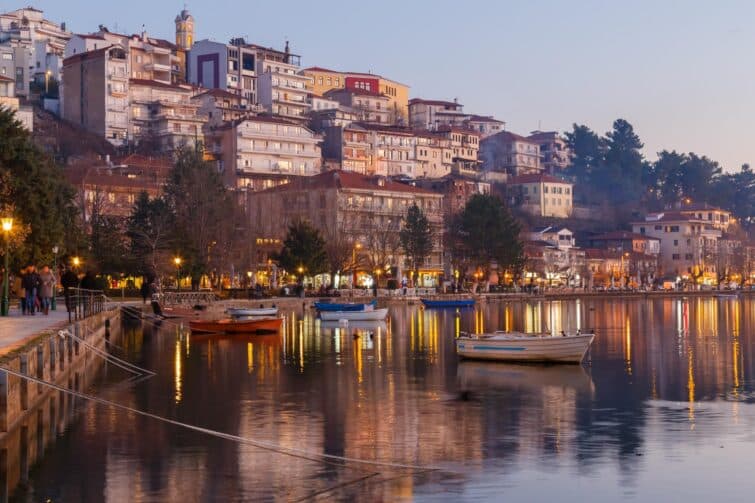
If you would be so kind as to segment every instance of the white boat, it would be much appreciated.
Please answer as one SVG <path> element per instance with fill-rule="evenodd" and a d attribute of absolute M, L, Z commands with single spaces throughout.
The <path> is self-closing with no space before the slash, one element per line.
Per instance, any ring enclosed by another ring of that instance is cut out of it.
<path fill-rule="evenodd" d="M 594 338 L 594 334 L 579 334 L 555 336 L 548 334 L 526 334 L 519 332 L 497 332 L 490 334 L 464 334 L 456 339 L 457 354 L 465 358 L 504 361 L 578 363 L 582 361 Z"/>
<path fill-rule="evenodd" d="M 724 292 L 722 293 L 718 293 L 714 294 L 714 297 L 720 299 L 738 299 L 739 297 L 739 293 L 737 292 Z"/>
<path fill-rule="evenodd" d="M 228 308 L 227 312 L 230 316 L 235 318 L 244 317 L 273 316 L 276 316 L 278 312 L 278 307 L 271 307 L 269 308 Z"/>
<path fill-rule="evenodd" d="M 333 312 L 324 311 L 320 312 L 320 317 L 322 321 L 334 321 L 343 320 L 354 321 L 383 320 L 387 317 L 388 309 L 386 308 L 379 309 L 372 309 L 361 311 L 331 311 Z"/>

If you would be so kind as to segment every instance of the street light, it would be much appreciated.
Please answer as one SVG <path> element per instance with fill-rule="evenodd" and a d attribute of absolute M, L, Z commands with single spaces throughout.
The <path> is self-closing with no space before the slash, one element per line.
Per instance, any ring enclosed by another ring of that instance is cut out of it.
<path fill-rule="evenodd" d="M 177 291 L 180 292 L 180 269 L 182 261 L 181 257 L 175 256 L 177 257 L 174 257 L 173 261 L 176 266 L 177 270 L 176 276 L 177 284 Z"/>
<path fill-rule="evenodd" d="M 9 262 L 10 240 L 10 234 L 13 224 L 13 217 L 5 217 L 0 220 L 2 224 L 2 228 L 5 238 L 4 268 L 3 291 L 2 300 L 0 304 L 0 315 L 4 316 L 8 316 L 9 310 Z"/>
<path fill-rule="evenodd" d="M 49 93 L 49 79 L 52 73 L 51 70 L 48 69 L 45 73 L 45 95 L 48 95 Z"/>
<path fill-rule="evenodd" d="M 81 259 L 77 256 L 76 256 L 72 258 L 72 263 L 74 267 L 74 268 L 78 269 L 81 263 Z"/>
<path fill-rule="evenodd" d="M 356 251 L 362 249 L 362 244 L 357 241 L 352 249 L 352 259 L 353 275 L 352 288 L 355 288 L 357 283 L 357 272 Z"/>
<path fill-rule="evenodd" d="M 52 249 L 54 255 L 53 272 L 54 283 L 53 288 L 53 293 L 51 301 L 51 308 L 54 312 L 56 309 L 56 299 L 58 280 L 57 255 L 59 251 L 59 247 L 55 245 Z"/>

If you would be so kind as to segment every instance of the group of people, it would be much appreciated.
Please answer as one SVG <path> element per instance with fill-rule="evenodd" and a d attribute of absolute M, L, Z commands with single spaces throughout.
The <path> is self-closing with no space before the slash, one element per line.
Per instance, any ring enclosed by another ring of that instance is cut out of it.
<path fill-rule="evenodd" d="M 18 299 L 20 314 L 32 316 L 38 313 L 48 315 L 52 304 L 52 300 L 57 294 L 58 281 L 55 273 L 49 266 L 45 265 L 38 269 L 32 264 L 21 269 L 20 274 L 10 277 L 10 294 Z M 61 269 L 60 283 L 64 291 L 67 309 L 71 311 L 70 290 L 77 287 L 95 289 L 96 285 L 92 273 L 87 273 L 81 281 L 76 272 L 69 268 Z"/>
<path fill-rule="evenodd" d="M 39 270 L 33 265 L 29 265 L 21 270 L 19 275 L 13 280 L 12 294 L 19 299 L 19 305 L 22 315 L 34 315 L 38 312 L 48 315 L 51 305 L 52 299 L 56 292 L 56 286 L 57 280 L 52 270 L 46 265 Z"/>

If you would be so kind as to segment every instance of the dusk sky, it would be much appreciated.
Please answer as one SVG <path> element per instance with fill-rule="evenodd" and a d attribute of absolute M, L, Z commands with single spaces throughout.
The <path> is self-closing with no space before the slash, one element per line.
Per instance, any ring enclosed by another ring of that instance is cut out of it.
<path fill-rule="evenodd" d="M 507 129 L 524 134 L 536 128 L 565 131 L 575 122 L 584 123 L 603 134 L 618 116 L 630 121 L 645 143 L 645 155 L 652 160 L 661 148 L 698 152 L 720 162 L 729 171 L 746 162 L 755 163 L 751 126 L 755 111 L 755 31 L 750 27 L 755 15 L 755 3 L 744 1 L 537 1 L 382 1 L 369 3 L 346 1 L 202 1 L 187 4 L 196 21 L 196 39 L 209 38 L 224 42 L 238 34 L 257 44 L 282 48 L 287 37 L 294 52 L 302 55 L 302 66 L 321 66 L 341 70 L 370 71 L 411 85 L 411 97 L 460 100 L 467 112 L 492 115 L 507 122 Z M 184 2 L 135 0 L 119 3 L 90 0 L 30 0 L 22 2 L 0 1 L 1 10 L 10 10 L 32 3 L 54 21 L 65 21 L 73 32 L 92 32 L 102 23 L 114 31 L 135 33 L 145 24 L 149 34 L 173 40 L 173 20 Z"/>

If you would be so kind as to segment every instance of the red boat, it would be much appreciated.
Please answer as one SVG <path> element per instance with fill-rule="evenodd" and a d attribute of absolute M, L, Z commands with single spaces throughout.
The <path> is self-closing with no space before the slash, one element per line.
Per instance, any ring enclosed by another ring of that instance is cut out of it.
<path fill-rule="evenodd" d="M 192 332 L 203 333 L 247 334 L 258 333 L 270 333 L 277 332 L 282 324 L 283 318 L 259 318 L 261 319 L 239 320 L 231 319 L 209 320 L 193 320 L 188 323 Z"/>

